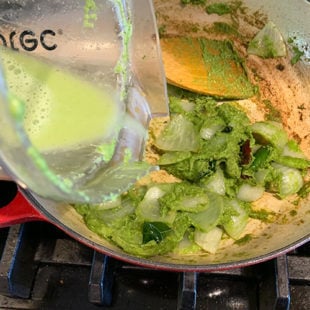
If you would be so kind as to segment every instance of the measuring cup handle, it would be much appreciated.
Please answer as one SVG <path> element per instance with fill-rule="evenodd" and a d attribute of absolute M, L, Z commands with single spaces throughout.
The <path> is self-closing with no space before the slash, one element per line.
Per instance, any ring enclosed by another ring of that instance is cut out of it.
<path fill-rule="evenodd" d="M 31 221 L 47 221 L 47 219 L 36 210 L 25 198 L 22 194 L 18 191 L 14 199 L 9 203 L 7 205 L 0 208 L 0 228 L 2 228 Z"/>

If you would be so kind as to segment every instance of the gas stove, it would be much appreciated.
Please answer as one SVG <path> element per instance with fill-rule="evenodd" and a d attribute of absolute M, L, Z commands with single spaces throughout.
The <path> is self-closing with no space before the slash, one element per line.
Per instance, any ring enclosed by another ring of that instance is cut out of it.
<path fill-rule="evenodd" d="M 33 222 L 0 229 L 0 309 L 62 309 L 66 310 L 75 309 L 127 309 L 143 310 L 194 309 L 200 310 L 250 309 L 260 310 L 277 309 L 294 309 L 298 310 L 309 309 L 310 299 L 310 242 L 287 254 L 266 262 L 246 267 L 223 271 L 205 273 L 201 272 L 171 272 L 144 268 L 114 259 L 99 253 L 71 238 L 52 225 L 44 222 Z M 5 195 L 1 194 L 0 207 L 8 203 L 14 196 L 14 185 L 6 186 Z"/>

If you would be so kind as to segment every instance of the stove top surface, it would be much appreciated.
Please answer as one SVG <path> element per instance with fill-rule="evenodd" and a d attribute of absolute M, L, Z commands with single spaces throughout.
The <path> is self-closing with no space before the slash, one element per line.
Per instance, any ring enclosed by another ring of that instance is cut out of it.
<path fill-rule="evenodd" d="M 288 254 L 260 264 L 231 270 L 208 273 L 180 272 L 176 273 L 143 268 L 125 263 L 108 257 L 89 248 L 72 239 L 50 224 L 39 222 L 34 222 L 0 229 L 0 309 L 96 309 L 100 308 L 105 309 L 157 309 L 274 309 L 308 309 L 310 302 L 310 242 Z"/>

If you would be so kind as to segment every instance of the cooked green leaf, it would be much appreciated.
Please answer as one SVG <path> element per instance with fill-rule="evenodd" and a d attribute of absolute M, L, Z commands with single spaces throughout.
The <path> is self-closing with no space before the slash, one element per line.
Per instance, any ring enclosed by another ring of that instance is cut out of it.
<path fill-rule="evenodd" d="M 172 230 L 167 224 L 160 222 L 144 222 L 143 227 L 143 242 L 144 244 L 149 242 L 153 240 L 158 243 L 162 241 L 171 231 Z"/>

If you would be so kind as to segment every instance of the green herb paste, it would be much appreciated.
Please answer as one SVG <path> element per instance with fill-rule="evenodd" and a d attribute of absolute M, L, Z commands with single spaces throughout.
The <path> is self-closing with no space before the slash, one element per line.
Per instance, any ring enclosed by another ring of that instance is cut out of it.
<path fill-rule="evenodd" d="M 206 7 L 206 11 L 208 14 L 212 14 L 223 15 L 228 14 L 232 12 L 232 8 L 229 4 L 225 3 L 216 3 L 209 5 Z"/>

